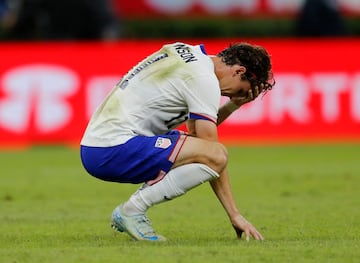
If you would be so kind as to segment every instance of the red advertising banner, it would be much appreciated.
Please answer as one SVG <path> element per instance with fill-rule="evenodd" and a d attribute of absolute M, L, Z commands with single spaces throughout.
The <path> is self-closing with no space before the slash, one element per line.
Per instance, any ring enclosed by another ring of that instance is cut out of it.
<path fill-rule="evenodd" d="M 78 144 L 91 114 L 115 83 L 135 64 L 169 41 L 124 41 L 108 43 L 101 42 L 83 43 L 0 43 L 0 148 L 39 144 Z M 360 141 L 360 39 L 308 40 L 261 39 L 245 41 L 266 47 L 272 56 L 276 85 L 269 93 L 246 105 L 232 115 L 219 128 L 220 139 L 225 142 L 240 143 L 259 141 L 276 142 L 302 140 L 355 140 Z M 244 41 L 243 39 L 187 41 L 192 44 L 204 43 L 208 54 L 213 54 L 227 47 L 229 43 Z"/>
<path fill-rule="evenodd" d="M 121 17 L 126 18 L 163 17 L 167 17 L 180 16 L 184 17 L 195 16 L 227 16 L 231 15 L 236 16 L 247 16 L 251 15 L 270 16 L 294 15 L 298 13 L 302 7 L 305 1 L 303 0 L 254 0 L 250 1 L 246 0 L 229 1 L 209 0 L 182 0 L 178 1 L 160 0 L 139 0 L 135 1 L 121 0 L 113 0 L 115 10 Z M 340 10 L 348 15 L 356 15 L 360 14 L 360 1 L 356 0 L 338 0 L 337 3 Z M 335 5 L 335 1 L 331 1 L 331 4 Z"/>

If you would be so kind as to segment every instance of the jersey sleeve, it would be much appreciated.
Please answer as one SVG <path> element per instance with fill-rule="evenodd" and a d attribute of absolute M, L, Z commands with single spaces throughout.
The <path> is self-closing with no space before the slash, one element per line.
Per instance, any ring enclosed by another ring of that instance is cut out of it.
<path fill-rule="evenodd" d="M 187 81 L 188 88 L 184 95 L 188 105 L 189 117 L 191 119 L 202 119 L 211 121 L 215 123 L 217 122 L 217 116 L 220 103 L 220 89 L 218 85 L 218 82 L 215 76 L 204 75 L 204 76 L 194 78 Z"/>

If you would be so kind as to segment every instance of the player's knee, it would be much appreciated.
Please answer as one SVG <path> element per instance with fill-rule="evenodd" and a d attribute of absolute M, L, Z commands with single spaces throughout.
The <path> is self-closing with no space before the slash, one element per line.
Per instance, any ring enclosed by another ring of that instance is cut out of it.
<path fill-rule="evenodd" d="M 174 164 L 173 168 L 183 165 L 193 163 L 198 163 L 206 165 L 218 173 L 221 173 L 226 166 L 228 159 L 228 155 L 226 147 L 220 143 L 216 142 L 202 140 L 200 144 L 198 138 L 195 144 L 191 144 L 191 140 L 186 141 L 188 142 L 184 146 L 179 154 L 177 159 Z"/>
<path fill-rule="evenodd" d="M 215 148 L 215 152 L 212 157 L 212 163 L 214 166 L 214 168 L 213 169 L 217 171 L 219 173 L 221 173 L 224 168 L 226 167 L 228 159 L 228 154 L 227 150 L 225 146 L 219 143 L 216 143 Z"/>

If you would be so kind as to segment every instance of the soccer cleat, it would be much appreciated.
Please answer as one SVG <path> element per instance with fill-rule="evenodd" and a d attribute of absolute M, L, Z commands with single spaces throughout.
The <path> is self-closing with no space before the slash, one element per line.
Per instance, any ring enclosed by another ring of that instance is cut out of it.
<path fill-rule="evenodd" d="M 166 239 L 165 237 L 156 234 L 151 225 L 150 221 L 145 214 L 130 216 L 125 215 L 121 205 L 114 209 L 111 220 L 111 227 L 116 230 L 120 232 L 125 232 L 129 234 L 132 238 L 136 240 L 159 241 L 165 241 Z"/>

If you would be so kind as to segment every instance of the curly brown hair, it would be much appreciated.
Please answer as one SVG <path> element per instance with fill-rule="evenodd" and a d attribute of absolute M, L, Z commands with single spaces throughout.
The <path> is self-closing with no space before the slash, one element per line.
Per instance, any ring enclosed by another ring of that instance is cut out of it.
<path fill-rule="evenodd" d="M 272 68 L 270 57 L 267 51 L 263 47 L 246 43 L 235 43 L 237 44 L 232 44 L 227 48 L 218 53 L 217 56 L 222 58 L 222 61 L 227 65 L 233 65 L 237 64 L 246 67 L 246 73 L 241 77 L 244 79 L 248 79 L 253 87 L 264 84 L 263 92 L 270 90 L 275 85 L 275 81 L 273 77 Z"/>

